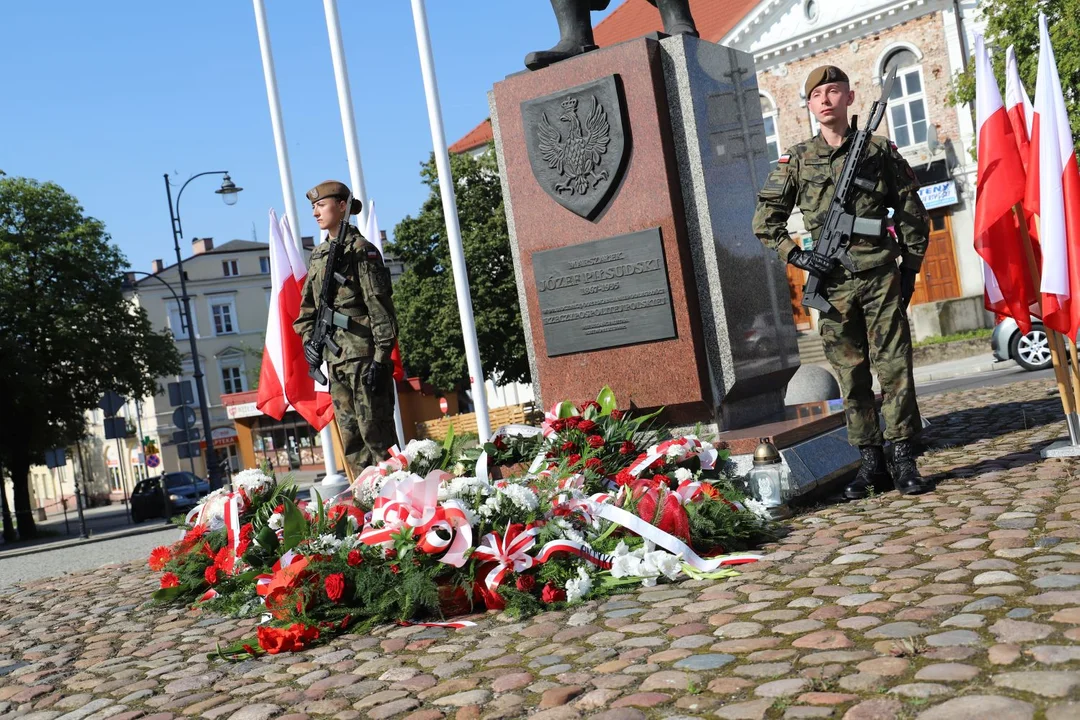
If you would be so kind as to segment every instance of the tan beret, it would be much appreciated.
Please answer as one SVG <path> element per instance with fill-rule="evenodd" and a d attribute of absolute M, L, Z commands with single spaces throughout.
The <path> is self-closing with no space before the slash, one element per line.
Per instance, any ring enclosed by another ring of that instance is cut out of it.
<path fill-rule="evenodd" d="M 838 67 L 830 65 L 815 68 L 809 75 L 804 86 L 804 93 L 808 99 L 813 89 L 823 84 L 840 82 L 849 83 L 849 79 L 845 72 Z"/>
<path fill-rule="evenodd" d="M 326 181 L 319 184 L 307 192 L 306 196 L 313 205 L 320 200 L 326 198 L 334 198 L 344 201 L 348 199 L 350 195 L 348 186 L 338 181 Z M 350 213 L 352 215 L 360 214 L 362 207 L 362 203 L 360 199 L 353 198 Z"/>

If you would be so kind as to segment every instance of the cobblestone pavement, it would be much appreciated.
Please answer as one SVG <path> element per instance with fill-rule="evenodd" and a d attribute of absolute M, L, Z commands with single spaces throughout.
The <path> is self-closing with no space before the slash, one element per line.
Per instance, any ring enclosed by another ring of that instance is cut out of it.
<path fill-rule="evenodd" d="M 1064 432 L 1051 384 L 1039 381 L 937 396 L 922 403 L 934 423 L 922 469 L 941 483 L 935 493 L 909 499 L 890 492 L 858 503 L 812 508 L 790 521 L 790 532 L 741 576 L 720 582 L 688 581 L 649 589 L 518 622 L 490 614 L 468 631 L 386 626 L 368 636 L 348 635 L 309 651 L 230 664 L 205 659 L 216 645 L 252 633 L 252 625 L 178 609 L 144 608 L 143 601 L 157 583 L 144 566 L 127 565 L 19 586 L 0 596 L 0 720 L 112 720 L 196 718 L 227 720 L 397 718 L 604 718 L 717 717 L 732 720 L 770 718 L 1067 720 L 1080 717 L 1080 482 L 1070 461 L 1040 461 L 1037 448 Z"/>

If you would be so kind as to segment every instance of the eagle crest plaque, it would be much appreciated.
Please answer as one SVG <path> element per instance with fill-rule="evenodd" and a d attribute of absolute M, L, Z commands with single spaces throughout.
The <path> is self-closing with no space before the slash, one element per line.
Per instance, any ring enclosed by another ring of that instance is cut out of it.
<path fill-rule="evenodd" d="M 613 197 L 621 179 L 627 154 L 627 138 L 624 126 L 624 108 L 620 86 L 616 74 L 543 97 L 526 101 L 521 104 L 528 153 L 534 176 L 543 189 L 558 203 L 581 217 L 591 220 L 597 217 Z"/>

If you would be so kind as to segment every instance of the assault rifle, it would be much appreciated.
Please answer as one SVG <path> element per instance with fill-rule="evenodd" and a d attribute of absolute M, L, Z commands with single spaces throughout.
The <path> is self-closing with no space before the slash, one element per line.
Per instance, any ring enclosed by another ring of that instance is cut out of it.
<path fill-rule="evenodd" d="M 822 229 L 814 248 L 815 252 L 834 259 L 851 272 L 855 270 L 848 251 L 852 236 L 856 234 L 880 237 L 884 230 L 884 219 L 860 218 L 847 210 L 852 193 L 852 186 L 871 191 L 875 188 L 874 182 L 857 176 L 872 135 L 879 125 L 884 114 L 895 78 L 896 70 L 894 66 L 888 73 L 882 84 L 882 95 L 871 107 L 870 118 L 863 130 L 858 130 L 858 116 L 852 116 L 851 126 L 855 132 Z M 811 273 L 804 288 L 802 305 L 826 313 L 834 308 L 821 291 L 821 278 Z"/>
<path fill-rule="evenodd" d="M 346 208 L 336 237 L 330 241 L 326 259 L 326 264 L 318 299 L 319 302 L 314 329 L 308 343 L 316 349 L 321 358 L 323 346 L 329 349 L 336 358 L 341 355 L 342 349 L 334 339 L 333 334 L 336 328 L 348 328 L 349 318 L 334 310 L 333 304 L 336 292 L 336 284 L 346 283 L 346 278 L 335 269 L 342 249 L 349 221 L 349 213 L 352 203 L 351 192 L 346 201 Z M 321 385 L 326 385 L 328 381 L 319 364 L 309 364 L 309 376 Z"/>

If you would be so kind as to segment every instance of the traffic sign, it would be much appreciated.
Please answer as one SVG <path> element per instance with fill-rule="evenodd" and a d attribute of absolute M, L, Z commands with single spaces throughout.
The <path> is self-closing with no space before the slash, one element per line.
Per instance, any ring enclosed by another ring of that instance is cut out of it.
<path fill-rule="evenodd" d="M 172 434 L 172 442 L 176 444 L 199 440 L 201 437 L 201 431 L 197 428 L 193 428 L 186 431 L 177 431 Z"/>
<path fill-rule="evenodd" d="M 159 466 L 161 462 L 160 456 L 156 454 L 153 454 L 146 457 L 146 466 L 149 468 L 155 468 Z"/>
<path fill-rule="evenodd" d="M 174 407 L 185 404 L 193 404 L 194 402 L 192 387 L 191 383 L 184 381 L 183 383 L 177 382 L 172 382 L 167 384 L 170 406 Z"/>
<path fill-rule="evenodd" d="M 177 446 L 178 456 L 179 459 L 187 459 L 190 457 L 198 457 L 202 454 L 200 448 L 196 445 L 181 444 Z M 189 447 L 191 452 L 189 453 Z"/>
<path fill-rule="evenodd" d="M 126 420 L 122 417 L 118 418 L 109 418 L 105 419 L 104 423 L 105 439 L 124 439 L 127 435 L 127 431 Z"/>
<path fill-rule="evenodd" d="M 439 406 L 441 411 L 444 415 L 448 413 L 448 402 L 445 397 L 441 397 L 439 401 Z"/>
<path fill-rule="evenodd" d="M 174 426 L 185 430 L 194 426 L 196 420 L 196 416 L 194 410 L 190 406 L 184 405 L 177 408 L 174 412 L 172 416 Z"/>
<path fill-rule="evenodd" d="M 107 417 L 115 416 L 118 411 L 123 407 L 126 402 L 124 398 L 112 390 L 107 390 L 99 403 L 99 408 L 101 408 Z"/>
<path fill-rule="evenodd" d="M 60 447 L 45 451 L 46 466 L 51 469 L 65 466 L 67 461 L 66 458 L 66 448 Z"/>

